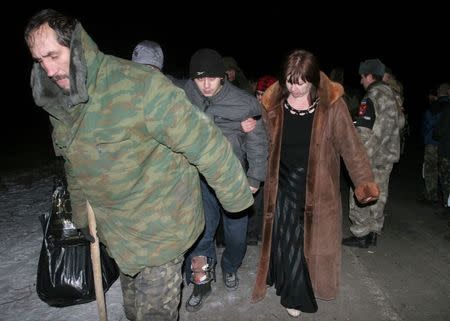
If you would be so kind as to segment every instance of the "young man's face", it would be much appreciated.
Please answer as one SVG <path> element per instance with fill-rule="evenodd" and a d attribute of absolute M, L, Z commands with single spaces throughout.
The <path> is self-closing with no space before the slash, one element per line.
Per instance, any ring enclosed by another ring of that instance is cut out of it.
<path fill-rule="evenodd" d="M 206 97 L 210 97 L 214 96 L 219 92 L 222 87 L 221 80 L 223 78 L 215 77 L 204 77 L 202 78 L 195 78 L 194 81 L 198 87 L 201 93 Z"/>
<path fill-rule="evenodd" d="M 32 33 L 28 44 L 31 54 L 34 60 L 39 63 L 49 78 L 53 81 L 62 89 L 67 92 L 70 92 L 69 68 L 70 66 L 70 48 L 63 46 L 57 42 L 56 33 L 48 24 L 44 24 Z"/>
<path fill-rule="evenodd" d="M 371 74 L 367 74 L 367 76 L 360 74 L 361 78 L 360 82 L 363 86 L 366 90 L 368 86 L 375 81 Z"/>

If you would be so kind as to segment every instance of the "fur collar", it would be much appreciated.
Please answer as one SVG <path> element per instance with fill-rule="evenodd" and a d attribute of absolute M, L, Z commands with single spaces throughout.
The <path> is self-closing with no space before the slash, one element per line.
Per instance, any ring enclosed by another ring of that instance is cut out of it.
<path fill-rule="evenodd" d="M 76 105 L 87 102 L 89 98 L 87 86 L 88 74 L 88 65 L 93 63 L 94 57 L 99 53 L 97 47 L 88 36 L 80 24 L 78 24 L 73 33 L 70 46 L 70 82 L 71 86 L 69 95 L 65 94 L 54 82 L 50 80 L 46 73 L 38 63 L 34 64 L 31 75 L 31 84 L 33 96 L 36 104 L 42 107 L 57 118 L 66 118 L 68 113 L 61 110 L 62 108 L 70 108 Z M 90 73 L 97 74 L 92 69 Z"/>
<path fill-rule="evenodd" d="M 338 83 L 332 81 L 322 72 L 320 72 L 320 80 L 319 91 L 320 105 L 327 106 L 331 105 L 339 99 L 344 94 L 344 90 L 342 86 Z M 275 105 L 277 97 L 281 89 L 278 81 L 271 86 L 266 90 L 262 98 L 262 104 L 266 110 L 276 107 Z"/>

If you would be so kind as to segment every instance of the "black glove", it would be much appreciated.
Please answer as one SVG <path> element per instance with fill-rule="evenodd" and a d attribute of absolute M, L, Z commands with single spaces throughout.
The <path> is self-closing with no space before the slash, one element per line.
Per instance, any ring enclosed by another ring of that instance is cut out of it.
<path fill-rule="evenodd" d="M 90 243 L 94 243 L 95 242 L 95 238 L 91 235 L 88 227 L 84 227 L 84 228 L 79 229 L 81 233 L 82 233 L 86 240 L 90 242 Z"/>

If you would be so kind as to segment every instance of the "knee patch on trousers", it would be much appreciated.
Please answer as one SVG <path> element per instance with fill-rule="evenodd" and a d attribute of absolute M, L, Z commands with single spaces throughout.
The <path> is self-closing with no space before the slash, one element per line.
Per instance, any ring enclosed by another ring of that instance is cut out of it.
<path fill-rule="evenodd" d="M 194 256 L 191 261 L 191 268 L 192 272 L 191 277 L 191 282 L 198 285 L 206 284 L 212 281 L 215 277 L 214 263 L 214 259 L 204 256 Z"/>

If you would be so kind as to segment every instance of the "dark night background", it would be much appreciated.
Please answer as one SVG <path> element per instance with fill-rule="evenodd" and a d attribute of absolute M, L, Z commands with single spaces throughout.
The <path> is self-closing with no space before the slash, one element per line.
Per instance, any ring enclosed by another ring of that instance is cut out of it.
<path fill-rule="evenodd" d="M 329 73 L 333 67 L 340 66 L 345 68 L 345 84 L 360 88 L 358 70 L 359 62 L 369 58 L 380 58 L 405 86 L 405 104 L 413 131 L 417 131 L 418 119 L 427 102 L 427 95 L 430 88 L 443 81 L 450 81 L 450 68 L 448 11 L 427 2 L 427 7 L 412 7 L 395 10 L 389 5 L 380 2 L 366 3 L 367 7 L 333 7 L 324 3 L 315 8 L 288 6 L 284 4 L 262 8 L 261 3 L 248 3 L 244 6 L 255 10 L 243 11 L 242 5 L 223 2 L 208 2 L 202 9 L 195 8 L 193 3 L 182 7 L 173 3 L 132 2 L 116 7 L 104 4 L 103 10 L 94 10 L 83 4 L 59 6 L 44 5 L 24 8 L 11 14 L 14 22 L 3 24 L 4 40 L 4 53 L 10 58 L 3 61 L 4 70 L 3 105 L 0 127 L 1 142 L 4 147 L 0 171 L 46 162 L 52 159 L 49 124 L 46 114 L 33 104 L 29 80 L 32 61 L 23 39 L 23 30 L 28 19 L 38 10 L 50 7 L 78 18 L 86 30 L 104 53 L 130 59 L 133 48 L 140 41 L 146 39 L 160 42 L 165 55 L 165 72 L 176 75 L 187 74 L 190 56 L 199 48 L 208 47 L 216 49 L 224 56 L 233 56 L 249 78 L 256 78 L 264 74 L 278 74 L 283 57 L 293 48 L 302 48 L 312 51 L 319 59 L 323 71 Z"/>

